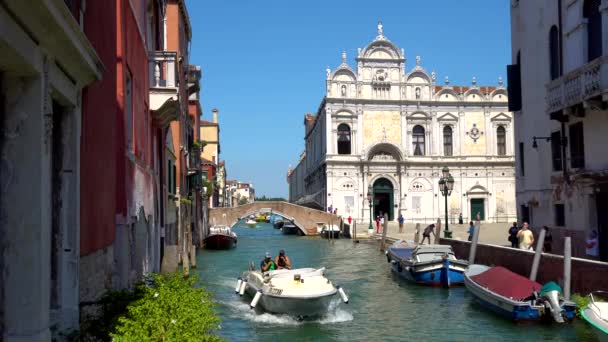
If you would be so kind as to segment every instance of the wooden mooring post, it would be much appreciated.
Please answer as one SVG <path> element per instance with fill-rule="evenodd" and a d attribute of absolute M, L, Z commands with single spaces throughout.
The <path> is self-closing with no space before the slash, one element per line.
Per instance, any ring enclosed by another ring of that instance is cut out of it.
<path fill-rule="evenodd" d="M 384 221 L 382 235 L 380 250 L 384 252 L 385 250 L 385 243 L 388 227 L 388 216 L 385 212 L 384 217 Z"/>

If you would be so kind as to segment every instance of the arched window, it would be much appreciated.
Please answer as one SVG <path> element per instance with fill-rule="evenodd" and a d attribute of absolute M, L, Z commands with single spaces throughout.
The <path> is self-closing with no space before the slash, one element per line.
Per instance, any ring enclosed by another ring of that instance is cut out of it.
<path fill-rule="evenodd" d="M 338 145 L 338 154 L 351 154 L 351 134 L 350 127 L 346 124 L 340 124 L 338 127 L 337 137 Z"/>
<path fill-rule="evenodd" d="M 497 141 L 497 154 L 501 156 L 507 155 L 506 154 L 506 131 L 504 127 L 500 125 L 497 129 L 496 133 Z"/>
<path fill-rule="evenodd" d="M 560 65 L 559 61 L 560 57 L 559 42 L 559 32 L 557 26 L 553 25 L 550 30 L 549 37 L 549 42 L 550 74 L 551 80 L 557 79 L 560 75 Z"/>
<path fill-rule="evenodd" d="M 585 0 L 583 7 L 583 17 L 587 19 L 587 61 L 591 61 L 601 56 L 602 54 L 602 19 L 599 7 L 602 0 Z"/>
<path fill-rule="evenodd" d="M 449 126 L 445 126 L 443 130 L 443 137 L 444 155 L 447 156 L 452 156 L 453 154 L 452 132 L 452 128 Z"/>
<path fill-rule="evenodd" d="M 425 152 L 425 131 L 423 127 L 419 125 L 417 125 L 413 127 L 412 135 L 413 147 L 414 155 L 417 156 L 423 156 Z"/>

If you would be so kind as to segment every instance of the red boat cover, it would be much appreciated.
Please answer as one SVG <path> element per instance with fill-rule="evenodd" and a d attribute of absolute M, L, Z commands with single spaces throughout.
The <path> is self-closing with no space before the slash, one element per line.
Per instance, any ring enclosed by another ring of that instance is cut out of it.
<path fill-rule="evenodd" d="M 517 299 L 523 299 L 530 296 L 535 291 L 539 292 L 543 286 L 536 282 L 515 273 L 501 266 L 497 266 L 491 268 L 484 272 L 471 277 L 471 279 L 480 285 L 498 294 L 508 298 Z"/>

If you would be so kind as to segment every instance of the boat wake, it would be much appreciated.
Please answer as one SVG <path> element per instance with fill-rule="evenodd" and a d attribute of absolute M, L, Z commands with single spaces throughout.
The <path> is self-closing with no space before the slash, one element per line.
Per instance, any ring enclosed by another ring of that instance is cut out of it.
<path fill-rule="evenodd" d="M 250 308 L 248 303 L 237 300 L 236 301 L 222 302 L 220 304 L 228 308 L 232 317 L 238 318 L 258 323 L 270 325 L 296 326 L 306 324 L 332 324 L 353 321 L 353 314 L 339 307 L 340 300 L 332 301 L 327 314 L 317 318 L 301 320 L 294 316 L 274 314 L 256 310 Z"/>

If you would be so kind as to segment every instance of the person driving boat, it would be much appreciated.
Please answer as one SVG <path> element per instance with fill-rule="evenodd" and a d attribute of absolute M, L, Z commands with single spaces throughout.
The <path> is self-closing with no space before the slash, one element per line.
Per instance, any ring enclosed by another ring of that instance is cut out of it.
<path fill-rule="evenodd" d="M 265 272 L 277 269 L 277 267 L 274 261 L 272 260 L 271 255 L 268 251 L 267 253 L 266 251 L 265 258 L 261 261 L 260 266 L 262 272 Z"/>
<path fill-rule="evenodd" d="M 278 255 L 275 259 L 275 264 L 277 265 L 278 269 L 291 269 L 291 262 L 288 256 L 286 255 L 284 250 L 280 250 Z"/>

